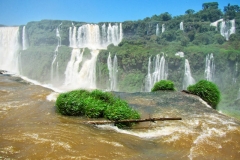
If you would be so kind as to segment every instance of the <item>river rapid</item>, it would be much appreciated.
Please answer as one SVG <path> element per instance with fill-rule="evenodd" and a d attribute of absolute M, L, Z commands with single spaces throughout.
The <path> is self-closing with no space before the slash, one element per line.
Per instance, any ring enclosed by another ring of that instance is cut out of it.
<path fill-rule="evenodd" d="M 125 100 L 142 114 L 141 118 L 156 117 L 182 117 L 182 121 L 159 121 L 155 123 L 149 122 L 139 124 L 130 129 L 119 129 L 111 125 L 106 125 L 94 126 L 82 123 L 90 119 L 83 117 L 70 117 L 59 115 L 56 111 L 54 105 L 55 101 L 49 101 L 49 95 L 54 95 L 52 90 L 41 86 L 32 84 L 18 77 L 4 74 L 0 76 L 0 159 L 66 159 L 97 160 L 114 159 L 118 160 L 161 159 L 217 159 L 240 159 L 240 122 L 230 117 L 223 115 L 212 109 L 197 97 L 180 92 L 137 93 L 113 93 Z"/>

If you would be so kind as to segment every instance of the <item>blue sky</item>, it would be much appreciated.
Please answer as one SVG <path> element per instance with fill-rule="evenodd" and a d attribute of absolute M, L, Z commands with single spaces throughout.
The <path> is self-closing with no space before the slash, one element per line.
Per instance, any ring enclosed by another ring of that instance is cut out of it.
<path fill-rule="evenodd" d="M 105 22 L 122 22 L 128 20 L 137 20 L 167 12 L 173 16 L 185 14 L 186 9 L 192 9 L 196 11 L 196 12 L 202 9 L 202 4 L 208 2 L 214 2 L 214 0 L 207 1 L 205 0 L 141 0 L 0 0 L 0 24 L 9 25 L 22 25 L 26 24 L 31 21 L 39 21 L 43 19 L 61 20 L 65 20 L 80 21 L 92 23 Z M 240 0 L 218 0 L 220 10 L 229 3 L 232 5 L 240 5 Z"/>

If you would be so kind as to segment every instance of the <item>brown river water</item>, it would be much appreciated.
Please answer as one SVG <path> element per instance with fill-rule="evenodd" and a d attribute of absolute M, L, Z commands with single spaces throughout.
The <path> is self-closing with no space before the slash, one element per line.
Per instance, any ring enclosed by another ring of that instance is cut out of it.
<path fill-rule="evenodd" d="M 113 159 L 120 160 L 130 160 L 149 159 L 153 160 L 164 159 L 240 159 L 240 122 L 230 117 L 223 115 L 208 107 L 201 101 L 197 97 L 180 92 L 137 93 L 114 93 L 118 96 L 128 101 L 130 105 L 136 109 L 142 114 L 142 118 L 153 117 L 182 117 L 182 121 L 159 121 L 155 123 L 150 122 L 142 123 L 131 129 L 119 129 L 111 125 L 94 126 L 82 123 L 90 119 L 82 117 L 68 117 L 60 115 L 55 112 L 54 101 L 48 101 L 47 97 L 53 93 L 53 91 L 38 85 L 34 85 L 27 82 L 18 77 L 4 75 L 0 75 L 0 159 L 64 159 L 97 160 Z"/>

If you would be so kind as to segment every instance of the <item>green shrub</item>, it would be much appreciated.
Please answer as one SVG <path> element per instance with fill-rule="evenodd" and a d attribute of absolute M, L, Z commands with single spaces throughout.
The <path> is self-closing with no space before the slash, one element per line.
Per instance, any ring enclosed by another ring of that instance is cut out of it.
<path fill-rule="evenodd" d="M 119 99 L 112 105 L 109 105 L 105 111 L 104 113 L 105 117 L 105 118 L 116 121 L 127 119 L 139 119 L 140 117 L 139 113 L 136 112 L 136 111 L 129 107 L 127 103 L 126 102 Z M 131 126 L 133 124 L 128 122 L 129 123 L 117 123 L 115 124 L 119 127 L 127 126 Z"/>
<path fill-rule="evenodd" d="M 152 89 L 151 90 L 152 92 L 160 90 L 174 90 L 174 83 L 172 81 L 168 80 L 162 80 L 160 81 L 155 83 Z"/>
<path fill-rule="evenodd" d="M 132 119 L 139 119 L 140 117 L 139 113 L 131 108 L 129 106 L 126 102 L 116 97 L 110 93 L 101 91 L 99 90 L 95 90 L 91 92 L 89 92 L 85 90 L 77 90 L 69 92 L 60 94 L 57 99 L 56 103 L 56 107 L 58 112 L 64 115 L 75 116 L 79 116 L 84 115 L 90 118 L 106 118 L 110 120 L 119 121 L 117 120 Z M 130 126 L 134 123 L 117 123 L 117 127 Z"/>
<path fill-rule="evenodd" d="M 88 91 L 84 90 L 76 90 L 74 91 L 73 91 L 65 93 L 61 93 L 58 97 L 56 101 L 56 107 L 58 112 L 64 115 L 74 116 L 78 116 L 86 114 L 85 113 L 85 107 L 86 103 L 85 102 L 85 98 L 87 98 L 90 94 Z"/>
<path fill-rule="evenodd" d="M 200 80 L 199 82 L 194 85 L 190 85 L 187 89 L 190 93 L 194 94 L 200 97 L 205 101 L 214 109 L 216 109 L 217 106 L 220 101 L 220 92 L 217 86 L 213 83 L 209 81 L 205 80 Z"/>

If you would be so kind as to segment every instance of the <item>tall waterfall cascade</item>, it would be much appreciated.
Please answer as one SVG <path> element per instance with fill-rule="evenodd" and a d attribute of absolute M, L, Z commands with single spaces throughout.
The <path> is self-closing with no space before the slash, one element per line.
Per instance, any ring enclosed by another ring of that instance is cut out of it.
<path fill-rule="evenodd" d="M 73 48 L 70 61 L 68 63 L 65 73 L 65 81 L 64 85 L 74 89 L 77 88 L 93 89 L 96 88 L 96 63 L 98 54 L 100 49 L 106 49 L 109 44 L 118 45 L 123 38 L 122 23 L 118 24 L 117 23 L 113 25 L 110 22 L 108 25 L 104 24 L 100 26 L 95 24 L 86 24 L 81 26 L 77 28 L 73 23 L 69 30 L 69 47 Z M 110 90 L 117 90 L 117 57 L 115 56 L 112 64 L 110 65 L 108 61 L 108 63 L 110 86 Z M 83 54 L 84 50 L 80 51 L 80 48 L 87 48 L 91 49 L 91 59 L 84 60 Z"/>
<path fill-rule="evenodd" d="M 180 22 L 180 30 L 184 30 L 183 23 L 184 22 Z"/>
<path fill-rule="evenodd" d="M 67 65 L 67 67 L 65 73 L 65 80 L 64 87 L 66 87 L 68 89 L 84 88 L 85 89 L 95 89 L 96 87 L 96 63 L 99 50 L 92 50 L 91 53 L 91 58 L 84 61 L 83 58 L 84 49 L 74 48 L 72 51 L 70 60 Z"/>
<path fill-rule="evenodd" d="M 122 28 L 122 23 L 118 24 L 111 25 L 111 23 L 109 23 L 107 27 L 105 23 L 101 26 L 94 24 L 87 24 L 83 25 L 78 28 L 74 26 L 70 27 L 69 30 L 69 41 L 70 45 L 69 46 L 73 48 L 87 48 L 85 47 L 92 49 L 106 49 L 109 44 L 113 43 L 114 45 L 118 45 L 121 41 L 123 37 Z"/>
<path fill-rule="evenodd" d="M 189 85 L 191 85 L 195 84 L 195 81 L 191 74 L 190 65 L 188 60 L 186 58 L 185 61 L 185 69 L 183 81 L 183 90 L 186 90 Z"/>
<path fill-rule="evenodd" d="M 208 54 L 206 57 L 205 65 L 205 69 L 204 76 L 206 80 L 211 81 L 213 82 L 214 80 L 215 67 L 213 54 L 211 53 L 212 54 Z"/>
<path fill-rule="evenodd" d="M 26 50 L 28 47 L 28 40 L 27 36 L 26 27 L 24 26 L 22 30 L 22 50 Z"/>
<path fill-rule="evenodd" d="M 160 57 L 160 53 L 159 55 L 158 53 L 152 62 L 151 57 L 149 57 L 148 66 L 148 71 L 145 82 L 145 90 L 146 92 L 150 92 L 155 83 L 161 80 L 166 80 L 168 75 L 168 65 L 165 59 L 164 54 Z"/>
<path fill-rule="evenodd" d="M 118 68 L 117 56 L 115 55 L 113 59 L 113 62 L 112 60 L 110 52 L 107 60 L 107 64 L 109 72 L 109 84 L 110 82 L 109 90 L 113 91 L 117 91 L 118 90 L 117 85 Z"/>
<path fill-rule="evenodd" d="M 51 66 L 51 82 L 55 81 L 54 80 L 58 81 L 59 76 L 58 69 L 58 62 L 56 62 L 56 68 L 54 73 L 54 64 L 57 58 L 58 54 L 58 49 L 61 45 L 61 41 L 60 30 L 60 26 L 63 24 L 61 23 L 56 29 L 56 36 L 58 40 L 57 46 L 54 52 L 53 60 Z"/>
<path fill-rule="evenodd" d="M 156 28 L 156 36 L 159 36 L 160 32 L 159 34 L 159 25 L 157 23 Z"/>
<path fill-rule="evenodd" d="M 219 20 L 214 22 L 209 25 L 212 26 L 216 27 L 216 30 L 218 30 L 218 23 L 220 23 L 220 34 L 228 41 L 231 34 L 235 34 L 235 19 L 231 20 L 224 21 L 223 19 L 219 19 Z"/>
<path fill-rule="evenodd" d="M 165 24 L 162 24 L 162 33 L 166 32 L 165 31 Z"/>
<path fill-rule="evenodd" d="M 18 40 L 19 31 L 19 27 L 0 27 L 0 65 L 0 69 L 5 70 L 16 73 L 19 73 L 18 62 L 18 51 L 20 47 Z"/>

